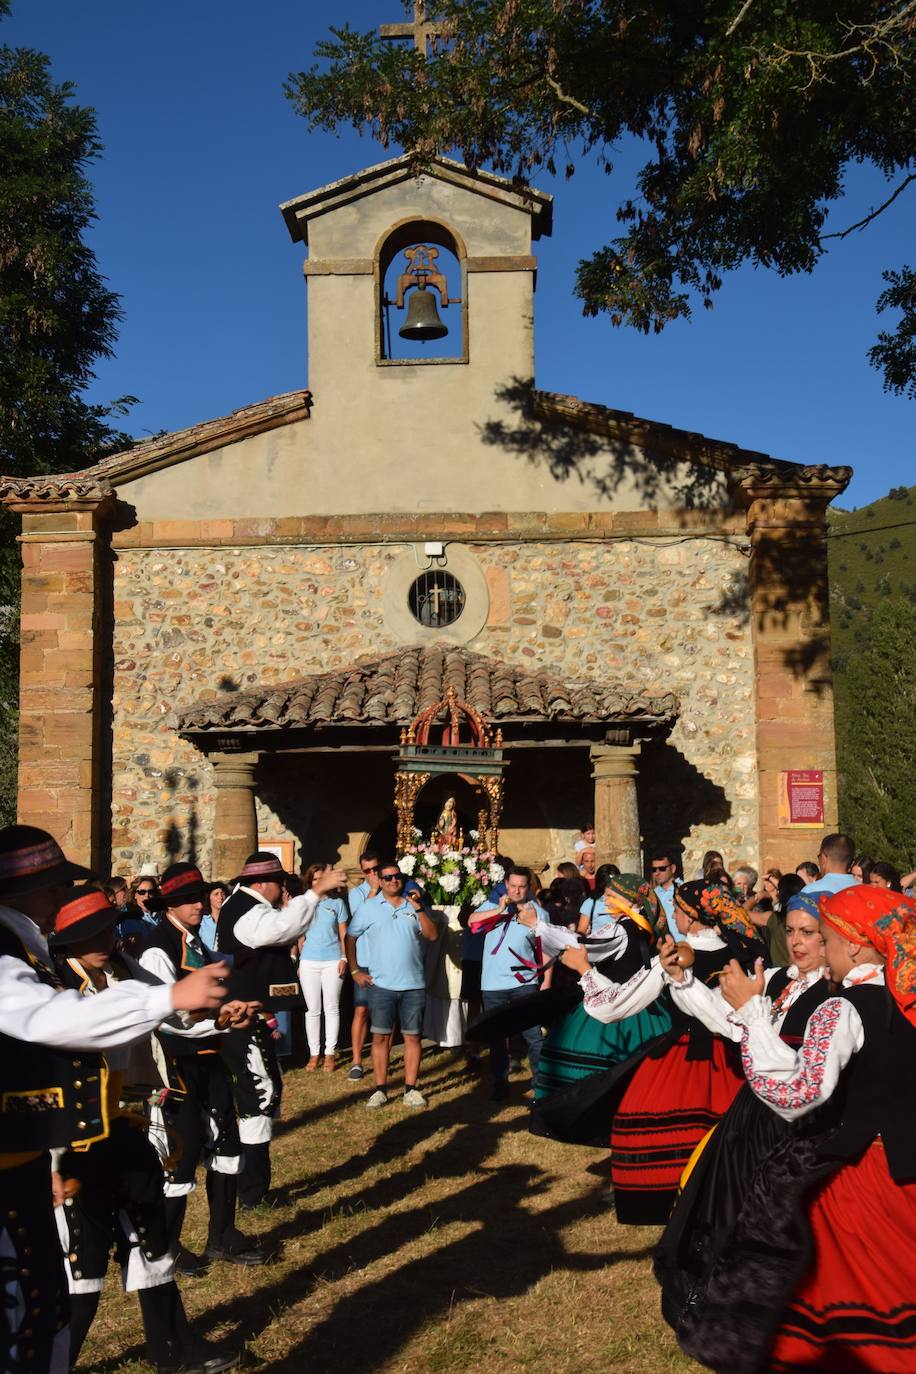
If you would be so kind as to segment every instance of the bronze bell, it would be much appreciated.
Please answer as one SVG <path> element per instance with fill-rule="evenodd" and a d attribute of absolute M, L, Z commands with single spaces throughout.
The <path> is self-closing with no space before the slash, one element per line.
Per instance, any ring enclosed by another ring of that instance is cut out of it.
<path fill-rule="evenodd" d="M 434 294 L 424 285 L 420 285 L 408 299 L 407 318 L 398 331 L 401 338 L 423 342 L 443 338 L 449 332 L 439 315 Z"/>

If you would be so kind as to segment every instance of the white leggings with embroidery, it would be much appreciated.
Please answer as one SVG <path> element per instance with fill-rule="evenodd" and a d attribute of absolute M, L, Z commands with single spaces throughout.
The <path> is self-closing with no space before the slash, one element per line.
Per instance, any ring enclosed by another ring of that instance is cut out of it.
<path fill-rule="evenodd" d="M 331 1055 L 336 1051 L 340 1024 L 339 1005 L 343 979 L 338 971 L 339 965 L 338 961 L 301 960 L 299 966 L 299 978 L 306 1004 L 305 1024 L 310 1056 L 318 1057 L 321 1050 L 321 1015 L 323 1006 L 325 1021 L 325 1055 Z"/>

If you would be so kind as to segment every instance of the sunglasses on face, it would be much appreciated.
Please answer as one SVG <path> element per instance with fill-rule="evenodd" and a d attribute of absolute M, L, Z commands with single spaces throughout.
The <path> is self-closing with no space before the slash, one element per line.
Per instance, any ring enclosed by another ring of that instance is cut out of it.
<path fill-rule="evenodd" d="M 147 889 L 136 889 L 136 895 L 146 896 L 155 895 L 155 888 L 151 888 Z"/>
<path fill-rule="evenodd" d="M 399 872 L 395 872 L 391 873 L 384 873 L 380 874 L 381 881 L 397 881 L 402 878 L 402 874 Z"/>
<path fill-rule="evenodd" d="M 362 872 L 366 875 L 378 872 L 378 867 L 377 865 L 362 867 Z"/>
<path fill-rule="evenodd" d="M 651 872 L 659 872 L 666 871 L 673 865 L 667 864 L 660 865 L 651 865 Z"/>

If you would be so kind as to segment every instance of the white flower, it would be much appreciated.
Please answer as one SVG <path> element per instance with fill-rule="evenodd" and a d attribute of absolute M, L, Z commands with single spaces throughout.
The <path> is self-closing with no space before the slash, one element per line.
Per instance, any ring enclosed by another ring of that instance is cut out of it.
<path fill-rule="evenodd" d="M 413 836 L 417 837 L 421 837 L 423 832 L 419 827 L 413 825 L 412 830 Z"/>
<path fill-rule="evenodd" d="M 450 894 L 456 893 L 461 885 L 461 878 L 459 873 L 455 872 L 448 872 L 441 875 L 440 881 L 440 885 L 443 891 Z"/>
<path fill-rule="evenodd" d="M 502 881 L 504 877 L 504 871 L 503 866 L 493 861 L 489 866 L 488 872 L 490 880 L 494 883 Z"/>
<path fill-rule="evenodd" d="M 475 909 L 479 907 L 486 901 L 486 894 L 482 891 L 477 891 L 472 898 L 472 905 Z"/>
<path fill-rule="evenodd" d="M 477 841 L 479 838 L 479 831 L 472 829 L 468 832 L 470 840 Z"/>
<path fill-rule="evenodd" d="M 417 856 L 409 853 L 402 856 L 398 863 L 399 870 L 408 876 L 413 874 L 416 864 Z"/>
<path fill-rule="evenodd" d="M 476 856 L 471 856 L 463 860 L 464 867 L 468 873 L 472 873 L 476 870 L 477 861 Z"/>
<path fill-rule="evenodd" d="M 426 850 L 424 856 L 428 868 L 434 868 L 438 866 L 439 860 L 438 855 L 432 850 Z"/>

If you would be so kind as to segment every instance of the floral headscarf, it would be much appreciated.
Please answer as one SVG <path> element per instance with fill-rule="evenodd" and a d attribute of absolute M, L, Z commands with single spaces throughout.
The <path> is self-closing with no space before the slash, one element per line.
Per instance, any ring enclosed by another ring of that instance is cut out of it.
<path fill-rule="evenodd" d="M 844 938 L 861 946 L 870 945 L 884 957 L 886 983 L 901 1012 L 916 1027 L 916 900 L 890 890 L 858 883 L 837 893 L 821 895 L 819 905 L 821 919 Z"/>
<path fill-rule="evenodd" d="M 653 939 L 655 938 L 655 912 L 649 899 L 650 883 L 639 874 L 627 873 L 610 878 L 607 885 L 611 892 L 621 899 L 624 905 L 619 910 L 619 914 L 630 918 Z M 613 902 L 608 903 L 606 896 L 606 904 L 613 914 L 616 914 Z"/>
<path fill-rule="evenodd" d="M 675 903 L 690 917 L 709 927 L 717 925 L 731 932 L 744 942 L 760 939 L 759 935 L 747 913 L 724 884 L 702 880 L 695 880 L 675 887 L 674 895 Z"/>

